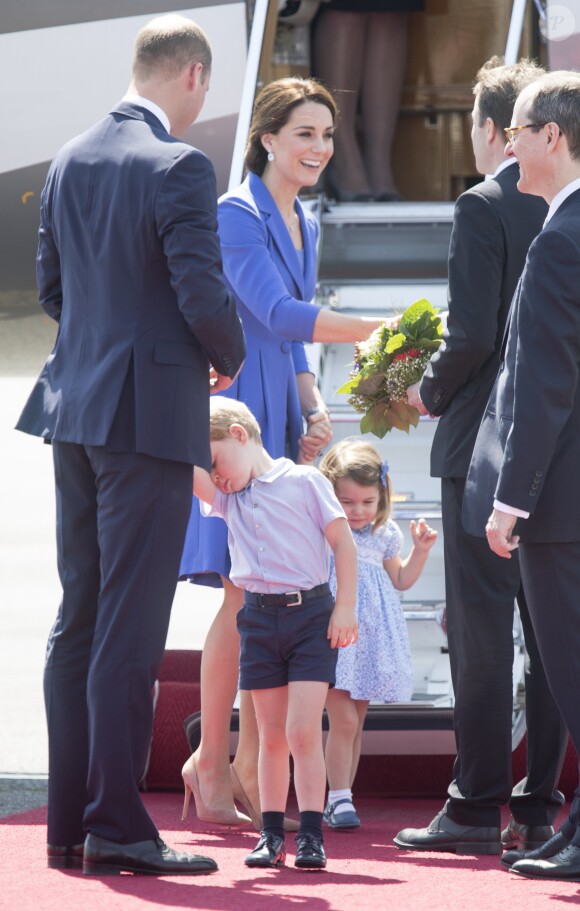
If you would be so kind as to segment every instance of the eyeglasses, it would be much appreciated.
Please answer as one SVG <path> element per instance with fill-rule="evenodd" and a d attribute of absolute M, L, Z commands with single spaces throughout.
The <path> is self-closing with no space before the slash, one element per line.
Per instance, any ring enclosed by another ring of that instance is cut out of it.
<path fill-rule="evenodd" d="M 513 144 L 514 140 L 519 132 L 528 128 L 540 128 L 546 126 L 547 122 L 542 123 L 530 123 L 513 127 L 504 128 L 504 132 L 506 136 L 507 142 L 511 145 Z"/>

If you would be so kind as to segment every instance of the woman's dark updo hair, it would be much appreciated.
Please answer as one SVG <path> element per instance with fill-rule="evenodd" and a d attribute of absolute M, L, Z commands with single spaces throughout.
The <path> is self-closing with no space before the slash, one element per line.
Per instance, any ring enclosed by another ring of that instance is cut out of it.
<path fill-rule="evenodd" d="M 262 89 L 255 102 L 245 155 L 245 163 L 247 170 L 261 177 L 267 162 L 267 152 L 262 143 L 262 136 L 269 133 L 277 134 L 288 121 L 294 108 L 307 102 L 322 104 L 328 108 L 335 126 L 338 116 L 338 108 L 332 95 L 321 83 L 311 78 L 289 77 L 270 82 Z"/>

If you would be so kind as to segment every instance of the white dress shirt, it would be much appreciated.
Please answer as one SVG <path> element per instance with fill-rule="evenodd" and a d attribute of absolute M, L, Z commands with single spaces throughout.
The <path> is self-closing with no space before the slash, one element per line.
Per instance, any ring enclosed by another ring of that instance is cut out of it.
<path fill-rule="evenodd" d="M 499 175 L 503 171 L 508 167 L 512 165 L 517 163 L 515 157 L 511 156 L 511 157 L 504 159 L 498 166 L 493 174 L 485 174 L 485 180 L 489 180 L 493 179 Z"/>
<path fill-rule="evenodd" d="M 127 93 L 122 100 L 142 107 L 154 114 L 161 123 L 168 133 L 170 133 L 170 122 L 166 113 L 155 103 L 149 99 L 132 93 Z"/>

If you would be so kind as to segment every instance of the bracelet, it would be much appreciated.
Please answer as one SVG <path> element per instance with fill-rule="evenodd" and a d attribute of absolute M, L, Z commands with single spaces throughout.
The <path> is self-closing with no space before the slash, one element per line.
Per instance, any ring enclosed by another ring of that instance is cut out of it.
<path fill-rule="evenodd" d="M 321 409 L 317 407 L 310 409 L 306 412 L 305 417 L 307 419 L 317 414 L 321 413 Z"/>

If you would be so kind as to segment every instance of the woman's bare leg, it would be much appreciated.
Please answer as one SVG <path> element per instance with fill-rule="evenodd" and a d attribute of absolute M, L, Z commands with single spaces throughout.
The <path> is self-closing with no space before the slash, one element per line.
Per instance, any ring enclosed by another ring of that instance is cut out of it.
<path fill-rule="evenodd" d="M 247 809 L 253 811 L 253 815 L 261 812 L 258 779 L 259 742 L 256 714 L 251 691 L 240 690 L 239 722 L 239 737 L 235 756 L 232 764 L 239 782 L 251 804 Z"/>
<path fill-rule="evenodd" d="M 195 757 L 203 801 L 209 807 L 234 807 L 229 767 L 230 745 L 230 724 L 232 708 L 237 690 L 239 669 L 239 637 L 236 625 L 236 616 L 243 603 L 243 591 L 224 578 L 224 600 L 210 628 L 204 645 L 201 666 L 201 741 Z M 258 750 L 256 725 L 250 694 L 245 692 L 241 697 L 240 714 L 240 739 L 236 760 L 238 774 L 245 779 L 246 769 L 253 769 L 252 779 L 255 783 Z"/>

